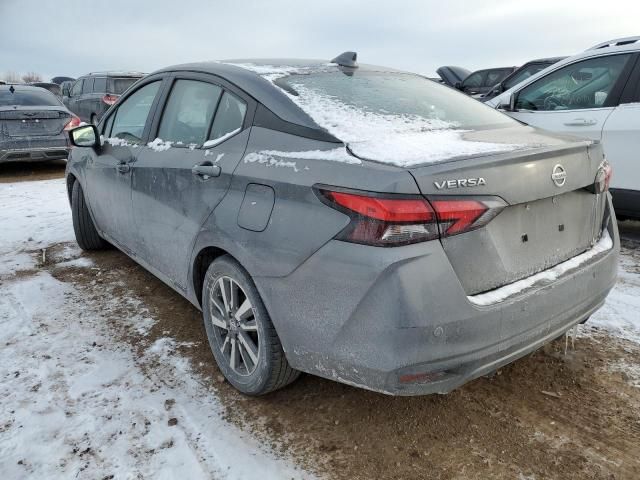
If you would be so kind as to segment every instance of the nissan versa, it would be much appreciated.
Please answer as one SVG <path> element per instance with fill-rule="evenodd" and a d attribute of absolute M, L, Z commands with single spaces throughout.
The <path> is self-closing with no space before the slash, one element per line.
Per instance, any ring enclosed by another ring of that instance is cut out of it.
<path fill-rule="evenodd" d="M 201 309 L 212 353 L 227 381 L 246 394 L 263 394 L 285 386 L 306 372 L 360 387 L 396 395 L 444 393 L 519 358 L 583 322 L 601 306 L 615 281 L 619 239 L 608 189 L 611 172 L 598 143 L 540 132 L 459 93 L 422 77 L 382 67 L 359 65 L 352 51 L 330 61 L 255 60 L 197 63 L 166 68 L 144 78 L 120 98 L 97 125 L 84 125 L 71 131 L 73 147 L 66 173 L 76 239 L 85 251 L 115 245 Z"/>

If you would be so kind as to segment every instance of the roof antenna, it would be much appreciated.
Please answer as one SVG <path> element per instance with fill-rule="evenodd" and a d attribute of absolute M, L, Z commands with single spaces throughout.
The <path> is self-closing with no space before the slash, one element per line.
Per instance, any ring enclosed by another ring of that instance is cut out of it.
<path fill-rule="evenodd" d="M 348 51 L 342 53 L 333 59 L 332 59 L 330 63 L 335 63 L 340 66 L 354 68 L 358 67 L 357 61 L 356 63 L 357 57 L 357 52 Z"/>
<path fill-rule="evenodd" d="M 12 84 L 9 89 L 9 91 L 13 94 L 15 91 L 15 89 Z"/>

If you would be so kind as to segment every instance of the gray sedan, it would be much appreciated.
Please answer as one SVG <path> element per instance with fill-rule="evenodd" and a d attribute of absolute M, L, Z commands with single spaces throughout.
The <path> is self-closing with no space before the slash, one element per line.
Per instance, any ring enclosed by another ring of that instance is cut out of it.
<path fill-rule="evenodd" d="M 41 87 L 24 85 L 1 85 L 0 90 L 0 163 L 15 161 L 40 161 L 67 158 L 70 147 L 69 137 L 67 131 L 80 125 L 79 119 L 70 112 L 56 95 Z"/>
<path fill-rule="evenodd" d="M 74 128 L 66 176 L 77 242 L 86 251 L 115 245 L 201 309 L 213 356 L 229 383 L 248 395 L 264 394 L 287 385 L 306 372 L 367 389 L 398 395 L 444 393 L 517 359 L 561 335 L 600 308 L 615 281 L 619 239 L 608 188 L 611 171 L 599 144 L 545 133 L 519 123 L 458 92 L 417 75 L 382 67 L 358 65 L 355 53 L 347 52 L 330 61 L 296 60 L 238 60 L 173 66 L 148 75 L 122 96 L 98 124 Z"/>

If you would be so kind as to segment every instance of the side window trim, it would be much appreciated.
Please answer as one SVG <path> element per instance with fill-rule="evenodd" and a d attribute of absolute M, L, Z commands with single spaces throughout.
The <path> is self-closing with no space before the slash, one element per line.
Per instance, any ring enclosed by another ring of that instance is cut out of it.
<path fill-rule="evenodd" d="M 632 70 L 624 87 L 622 90 L 619 101 L 619 105 L 631 103 L 636 103 L 640 102 L 640 54 L 636 53 L 635 56 L 635 60 L 630 61 L 633 65 Z"/>
<path fill-rule="evenodd" d="M 176 80 L 192 80 L 201 81 L 213 84 L 220 87 L 222 91 L 208 130 L 207 137 L 210 136 L 220 103 L 225 91 L 239 98 L 246 104 L 247 108 L 241 130 L 236 135 L 249 128 L 253 124 L 254 118 L 257 108 L 257 102 L 248 94 L 231 83 L 222 78 L 212 74 L 204 72 L 192 71 L 179 71 L 166 73 L 165 78 L 166 85 L 162 87 L 162 91 L 156 100 L 158 103 L 149 130 L 149 135 L 145 143 L 147 143 L 157 138 L 162 115 L 167 105 L 168 98 L 172 87 Z M 207 147 L 199 146 L 198 149 L 206 150 L 213 147 Z M 222 145 L 223 141 L 215 146 Z"/>

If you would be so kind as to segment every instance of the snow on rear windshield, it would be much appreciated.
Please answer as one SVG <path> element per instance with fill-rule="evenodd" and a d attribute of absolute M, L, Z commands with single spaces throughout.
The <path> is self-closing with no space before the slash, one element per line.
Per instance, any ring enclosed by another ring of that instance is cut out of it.
<path fill-rule="evenodd" d="M 271 79 L 278 86 L 319 125 L 347 144 L 355 154 L 364 158 L 391 163 L 402 166 L 409 166 L 438 161 L 454 157 L 514 150 L 520 146 L 506 143 L 491 143 L 465 140 L 464 133 L 479 129 L 509 127 L 517 124 L 514 120 L 482 104 L 448 88 L 413 74 L 376 72 L 359 72 L 349 75 L 335 71 L 309 74 L 297 74 Z"/>
<path fill-rule="evenodd" d="M 60 106 L 61 104 L 57 97 L 47 90 L 22 90 L 16 89 L 13 93 L 8 89 L 0 91 L 0 106 Z"/>

